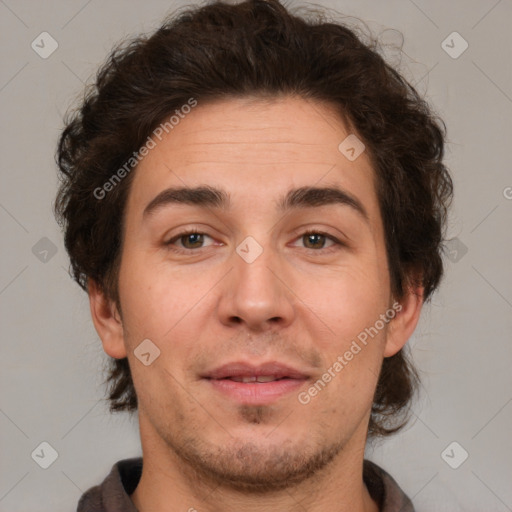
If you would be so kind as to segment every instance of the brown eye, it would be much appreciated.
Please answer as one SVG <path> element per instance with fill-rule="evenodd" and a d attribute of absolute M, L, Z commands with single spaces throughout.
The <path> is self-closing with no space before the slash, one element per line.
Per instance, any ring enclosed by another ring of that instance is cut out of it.
<path fill-rule="evenodd" d="M 164 244 L 166 247 L 178 253 L 192 253 L 196 250 L 205 248 L 212 244 L 213 240 L 209 235 L 193 230 L 195 231 L 187 231 L 178 234 Z M 210 243 L 206 242 L 209 238 Z"/>
<path fill-rule="evenodd" d="M 332 235 L 320 231 L 312 230 L 303 233 L 297 240 L 302 242 L 304 248 L 310 250 L 326 253 L 340 248 L 345 245 Z"/>
<path fill-rule="evenodd" d="M 190 234 L 183 235 L 179 238 L 182 243 L 183 247 L 193 249 L 201 247 L 204 242 L 204 235 L 200 233 L 188 233 Z"/>
<path fill-rule="evenodd" d="M 309 233 L 303 235 L 304 244 L 306 248 L 313 249 L 323 249 L 327 238 L 325 235 L 318 233 Z"/>

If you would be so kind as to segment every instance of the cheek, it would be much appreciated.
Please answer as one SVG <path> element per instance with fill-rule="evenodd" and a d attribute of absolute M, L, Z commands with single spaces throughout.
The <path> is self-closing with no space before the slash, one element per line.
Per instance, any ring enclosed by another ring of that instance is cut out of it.
<path fill-rule="evenodd" d="M 361 262 L 360 264 L 348 266 L 344 268 L 338 269 L 316 281 L 314 286 L 304 286 L 299 296 L 304 298 L 304 302 L 317 316 L 313 320 L 328 329 L 326 335 L 320 343 L 325 344 L 325 348 L 331 347 L 340 350 L 366 328 L 373 326 L 381 314 L 385 313 L 388 303 L 388 284 L 386 278 L 377 265 Z"/>
<path fill-rule="evenodd" d="M 186 308 L 194 294 L 194 287 L 186 285 L 178 270 L 171 275 L 167 269 L 155 258 L 135 249 L 130 250 L 126 249 L 121 267 L 119 278 L 119 291 L 123 311 L 133 333 L 137 332 L 146 336 L 150 334 L 156 338 L 163 334 L 162 330 L 171 328 L 173 320 Z"/>
<path fill-rule="evenodd" d="M 213 317 L 208 312 L 214 310 L 211 301 L 214 295 L 207 293 L 219 279 L 219 276 L 202 273 L 200 278 L 195 278 L 178 269 L 172 270 L 156 263 L 151 265 L 148 261 L 136 261 L 127 259 L 120 277 L 120 291 L 124 317 L 125 343 L 132 353 L 143 340 L 150 339 L 160 350 L 158 365 L 172 370 L 173 374 L 182 381 L 184 369 L 183 361 L 190 361 L 193 357 L 206 322 Z"/>

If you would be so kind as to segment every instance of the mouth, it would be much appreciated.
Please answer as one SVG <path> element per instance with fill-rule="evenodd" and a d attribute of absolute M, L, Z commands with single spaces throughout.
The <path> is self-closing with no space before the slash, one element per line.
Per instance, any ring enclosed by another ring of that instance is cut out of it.
<path fill-rule="evenodd" d="M 274 382 L 279 380 L 288 379 L 288 377 L 279 378 L 275 376 L 271 375 L 259 375 L 257 376 L 251 376 L 229 377 L 224 378 L 231 380 L 235 382 L 248 383 L 252 383 L 256 382 L 261 383 Z"/>
<path fill-rule="evenodd" d="M 288 394 L 299 389 L 310 378 L 307 374 L 295 368 L 276 362 L 270 362 L 255 366 L 247 363 L 240 362 L 236 363 L 230 363 L 217 368 L 201 376 L 214 390 L 226 398 L 243 404 L 262 405 L 274 402 Z"/>

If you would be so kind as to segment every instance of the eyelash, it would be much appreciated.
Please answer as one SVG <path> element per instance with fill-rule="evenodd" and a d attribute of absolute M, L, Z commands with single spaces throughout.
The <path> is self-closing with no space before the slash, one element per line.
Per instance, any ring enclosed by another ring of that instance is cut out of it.
<path fill-rule="evenodd" d="M 316 253 L 323 252 L 324 254 L 328 254 L 341 248 L 342 247 L 346 247 L 346 244 L 342 242 L 330 234 L 320 230 L 316 230 L 308 230 L 302 233 L 297 239 L 303 238 L 310 235 L 321 235 L 332 241 L 334 243 L 331 247 L 317 249 L 303 248 L 307 251 Z M 179 254 L 187 254 L 189 255 L 197 250 L 204 249 L 204 247 L 200 247 L 195 249 L 185 249 L 179 248 L 173 245 L 174 243 L 182 238 L 192 234 L 203 235 L 210 236 L 196 229 L 189 229 L 178 234 L 163 244 L 170 250 Z"/>

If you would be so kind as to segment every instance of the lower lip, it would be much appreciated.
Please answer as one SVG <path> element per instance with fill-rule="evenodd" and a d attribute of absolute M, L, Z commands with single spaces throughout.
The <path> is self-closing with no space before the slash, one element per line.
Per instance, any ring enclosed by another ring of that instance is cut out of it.
<path fill-rule="evenodd" d="M 235 400 L 245 404 L 258 405 L 263 405 L 271 403 L 284 396 L 299 389 L 307 379 L 285 379 L 263 383 L 246 383 L 238 382 L 228 379 L 206 379 L 214 388 L 214 389 Z"/>

